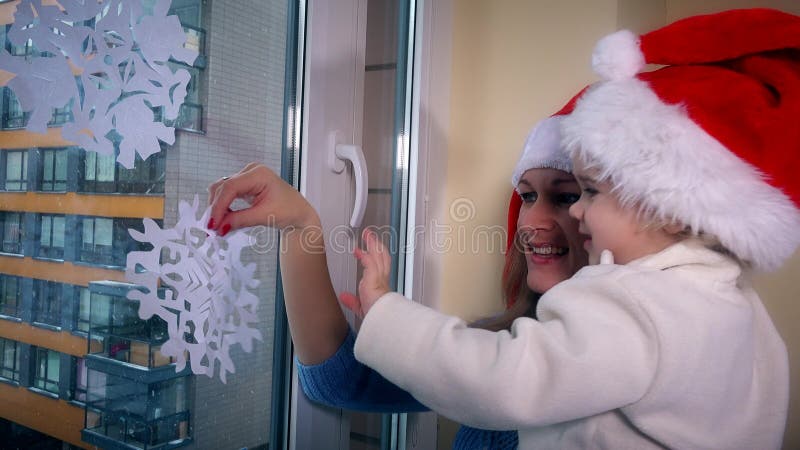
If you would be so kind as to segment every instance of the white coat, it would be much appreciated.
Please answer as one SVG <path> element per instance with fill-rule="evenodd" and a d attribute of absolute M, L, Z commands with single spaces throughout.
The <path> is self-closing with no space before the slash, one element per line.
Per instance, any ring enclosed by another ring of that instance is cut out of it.
<path fill-rule="evenodd" d="M 582 268 L 572 279 L 560 283 L 541 297 L 537 311 L 539 319 L 519 318 L 508 333 L 468 328 L 464 321 L 433 311 L 392 292 L 380 298 L 367 315 L 356 340 L 355 357 L 416 397 L 422 403 L 441 414 L 468 425 L 492 429 L 519 429 L 520 449 L 643 449 L 664 447 L 682 449 L 775 449 L 781 446 L 790 394 L 787 350 L 756 293 L 745 282 L 739 264 L 691 239 L 625 265 L 599 265 Z"/>

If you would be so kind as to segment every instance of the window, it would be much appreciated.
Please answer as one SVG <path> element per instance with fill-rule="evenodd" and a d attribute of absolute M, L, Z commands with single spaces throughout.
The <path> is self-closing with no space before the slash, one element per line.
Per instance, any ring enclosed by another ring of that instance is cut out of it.
<path fill-rule="evenodd" d="M 5 151 L 5 182 L 4 189 L 8 191 L 23 191 L 27 190 L 27 179 L 28 153 L 27 149 L 20 151 Z"/>
<path fill-rule="evenodd" d="M 0 315 L 14 317 L 18 316 L 18 308 L 21 298 L 21 279 L 18 277 L 4 274 L 0 274 Z"/>
<path fill-rule="evenodd" d="M 19 371 L 20 361 L 18 348 L 18 344 L 16 341 L 0 338 L 0 377 L 10 381 L 19 382 Z"/>
<path fill-rule="evenodd" d="M 9 87 L 4 88 L 3 101 L 2 122 L 0 125 L 5 129 L 18 129 L 26 126 L 29 114 L 24 112 L 17 98 Z"/>
<path fill-rule="evenodd" d="M 65 217 L 53 215 L 40 215 L 40 224 L 39 247 L 36 256 L 40 257 L 56 259 L 62 259 L 64 254 L 65 232 Z"/>
<path fill-rule="evenodd" d="M 60 361 L 60 353 L 56 351 L 44 348 L 34 347 L 35 361 L 35 371 L 34 375 L 33 386 L 39 389 L 58 395 L 59 391 Z"/>
<path fill-rule="evenodd" d="M 103 378 L 93 377 L 93 370 L 89 368 L 87 410 L 95 411 L 100 417 L 95 427 L 87 423 L 87 428 L 97 434 L 123 440 L 129 448 L 141 448 L 146 449 L 157 448 L 168 443 L 179 443 L 189 436 L 190 409 L 191 403 L 188 399 L 189 387 L 189 377 L 180 377 L 164 381 L 147 384 L 116 374 L 108 374 Z"/>
<path fill-rule="evenodd" d="M 114 220 L 110 218 L 91 217 L 82 219 L 82 242 L 80 254 L 80 261 L 102 264 L 113 265 L 114 261 L 112 249 Z"/>
<path fill-rule="evenodd" d="M 82 187 L 81 191 L 92 192 L 115 192 L 115 156 L 99 154 L 95 152 L 83 150 L 82 155 L 84 163 L 84 173 Z"/>
<path fill-rule="evenodd" d="M 22 213 L 16 212 L 0 212 L 0 227 L 2 227 L 2 252 L 7 253 L 22 254 Z"/>
<path fill-rule="evenodd" d="M 35 51 L 33 43 L 30 39 L 23 43 L 18 45 L 14 45 L 8 37 L 7 31 L 12 26 L 10 25 L 3 26 L 6 32 L 4 35 L 5 39 L 4 44 L 5 49 L 13 56 L 25 56 L 29 57 L 34 55 Z"/>
<path fill-rule="evenodd" d="M 33 321 L 47 324 L 55 326 L 60 326 L 61 322 L 61 309 L 63 293 L 63 287 L 61 283 L 42 280 L 34 280 L 34 302 Z"/>
<path fill-rule="evenodd" d="M 150 156 L 144 161 L 137 154 L 133 169 L 129 169 L 116 165 L 115 155 L 105 155 L 83 150 L 81 154 L 81 173 L 79 190 L 82 192 L 101 193 L 164 194 L 165 166 L 165 156 L 163 151 Z"/>
<path fill-rule="evenodd" d="M 68 104 L 63 107 L 53 109 L 53 114 L 49 123 L 47 124 L 50 126 L 57 126 L 62 125 L 73 120 L 72 109 L 72 99 Z"/>
<path fill-rule="evenodd" d="M 70 399 L 75 401 L 86 402 L 86 398 L 88 373 L 85 358 L 73 357 L 72 360 L 73 375 L 72 380 L 72 384 L 70 390 Z"/>
<path fill-rule="evenodd" d="M 90 323 L 90 292 L 88 288 L 84 287 L 78 287 L 78 295 L 75 297 L 78 303 L 77 307 L 75 309 L 73 329 L 88 334 Z"/>
<path fill-rule="evenodd" d="M 72 357 L 71 361 L 72 379 L 69 394 L 70 400 L 86 403 L 87 399 L 87 392 L 89 384 L 93 386 L 105 385 L 105 374 L 97 371 L 89 370 L 85 359 L 78 357 Z"/>
<path fill-rule="evenodd" d="M 41 179 L 40 189 L 43 191 L 66 191 L 67 179 L 67 158 L 68 154 L 66 149 L 45 149 L 41 151 L 40 175 Z"/>
<path fill-rule="evenodd" d="M 96 217 L 84 217 L 80 219 L 81 237 L 82 235 L 79 252 L 79 260 L 88 263 L 113 266 L 125 266 L 127 253 L 131 251 L 142 250 L 149 248 L 148 244 L 138 242 L 131 238 L 128 229 L 132 228 L 142 231 L 143 227 L 141 219 L 112 218 Z M 161 226 L 162 220 L 155 221 Z"/>

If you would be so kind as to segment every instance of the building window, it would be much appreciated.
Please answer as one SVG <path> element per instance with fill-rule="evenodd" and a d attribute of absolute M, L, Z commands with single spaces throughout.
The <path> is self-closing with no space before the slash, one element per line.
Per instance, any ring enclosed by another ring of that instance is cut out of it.
<path fill-rule="evenodd" d="M 118 439 L 122 436 L 125 443 L 131 448 L 159 448 L 166 444 L 183 441 L 189 437 L 190 405 L 188 398 L 190 381 L 188 377 L 184 377 L 148 384 L 115 374 L 108 373 L 104 379 L 95 380 L 90 369 L 88 379 L 89 399 L 87 403 L 87 411 L 95 411 L 100 417 L 95 426 L 87 424 L 87 428 L 95 433 Z"/>
<path fill-rule="evenodd" d="M 130 236 L 128 230 L 132 228 L 141 231 L 143 227 L 141 219 L 112 218 L 96 217 L 82 217 L 80 221 L 80 233 L 82 237 L 79 250 L 79 260 L 87 263 L 120 267 L 125 267 L 127 255 L 130 251 L 145 250 L 152 248 L 149 244 L 136 241 Z M 162 221 L 155 221 L 160 225 Z"/>
<path fill-rule="evenodd" d="M 2 120 L 0 124 L 4 129 L 17 129 L 24 128 L 26 125 L 29 117 L 29 113 L 25 113 L 22 109 L 21 105 L 11 89 L 7 87 L 4 88 L 3 103 Z"/>
<path fill-rule="evenodd" d="M 63 293 L 63 288 L 61 283 L 42 280 L 35 280 L 34 310 L 33 321 L 47 324 L 55 326 L 60 326 L 61 322 L 61 309 Z"/>
<path fill-rule="evenodd" d="M 83 150 L 81 154 L 81 168 L 82 172 L 79 190 L 82 192 L 103 193 L 164 194 L 165 164 L 165 154 L 163 150 L 143 160 L 137 154 L 133 169 L 127 169 L 116 164 L 114 155 L 102 155 L 95 152 Z"/>
<path fill-rule="evenodd" d="M 71 360 L 72 379 L 69 394 L 70 400 L 86 403 L 87 399 L 87 393 L 89 384 L 96 387 L 102 385 L 106 382 L 104 373 L 88 369 L 85 358 L 72 357 Z"/>
<path fill-rule="evenodd" d="M 19 277 L 2 274 L 0 274 L 0 315 L 14 317 L 18 317 L 18 308 L 21 297 L 21 280 Z"/>
<path fill-rule="evenodd" d="M 27 180 L 28 150 L 16 151 L 9 150 L 4 152 L 6 169 L 4 189 L 8 191 L 27 191 Z"/>
<path fill-rule="evenodd" d="M 18 349 L 18 344 L 16 341 L 0 338 L 0 377 L 16 382 L 19 382 L 19 375 L 20 357 Z"/>
<path fill-rule="evenodd" d="M 108 218 L 91 217 L 82 219 L 82 243 L 80 253 L 80 260 L 86 262 L 109 265 L 114 265 L 115 260 L 113 256 L 112 245 L 114 241 L 113 231 L 114 227 L 114 219 Z"/>
<path fill-rule="evenodd" d="M 74 329 L 81 332 L 88 333 L 90 326 L 90 292 L 88 288 L 84 287 L 78 287 L 79 295 L 76 297 L 78 304 L 75 309 L 74 322 Z"/>
<path fill-rule="evenodd" d="M 13 56 L 24 56 L 29 57 L 33 56 L 36 52 L 31 39 L 26 40 L 23 44 L 18 45 L 14 45 L 8 37 L 8 30 L 12 27 L 10 25 L 3 26 L 5 32 L 4 35 L 4 46 L 7 51 Z"/>
<path fill-rule="evenodd" d="M 22 254 L 22 222 L 23 214 L 18 212 L 0 212 L 0 227 L 2 227 L 2 252 L 7 253 Z"/>
<path fill-rule="evenodd" d="M 58 395 L 59 391 L 60 359 L 60 353 L 56 351 L 44 348 L 34 347 L 35 357 L 35 365 L 36 369 L 34 375 L 33 386 L 39 389 Z"/>
<path fill-rule="evenodd" d="M 72 106 L 73 99 L 68 104 L 63 107 L 53 109 L 53 114 L 49 123 L 47 124 L 50 126 L 59 126 L 65 123 L 73 121 Z"/>
<path fill-rule="evenodd" d="M 67 149 L 45 149 L 41 151 L 40 175 L 41 179 L 40 188 L 43 191 L 66 191 L 67 179 Z"/>
<path fill-rule="evenodd" d="M 40 224 L 39 247 L 36 256 L 40 257 L 56 259 L 62 259 L 64 254 L 65 230 L 65 217 L 53 215 L 41 215 L 39 220 Z"/>

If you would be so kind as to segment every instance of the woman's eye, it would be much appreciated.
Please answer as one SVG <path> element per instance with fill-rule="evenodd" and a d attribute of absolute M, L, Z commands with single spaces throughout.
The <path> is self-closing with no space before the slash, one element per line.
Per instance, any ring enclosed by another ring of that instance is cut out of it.
<path fill-rule="evenodd" d="M 531 203 L 535 202 L 538 198 L 538 194 L 535 192 L 528 192 L 524 193 L 519 194 L 521 198 L 524 203 Z"/>
<path fill-rule="evenodd" d="M 587 187 L 583 189 L 583 195 L 584 193 L 587 197 L 591 197 L 597 194 L 599 192 L 595 189 L 590 187 Z"/>
<path fill-rule="evenodd" d="M 580 194 L 570 193 L 566 192 L 558 195 L 557 199 L 560 204 L 566 204 L 570 205 L 578 201 L 580 197 Z"/>

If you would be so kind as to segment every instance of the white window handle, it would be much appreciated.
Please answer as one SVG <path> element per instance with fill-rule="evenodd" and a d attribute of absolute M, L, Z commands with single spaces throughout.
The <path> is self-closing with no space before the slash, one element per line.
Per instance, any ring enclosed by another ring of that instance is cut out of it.
<path fill-rule="evenodd" d="M 351 228 L 356 228 L 360 226 L 366 209 L 368 189 L 368 172 L 363 152 L 360 146 L 349 144 L 335 144 L 329 161 L 331 170 L 336 173 L 341 173 L 345 167 L 344 161 L 350 161 L 352 165 L 355 179 L 355 198 L 353 210 L 350 222 Z"/>

